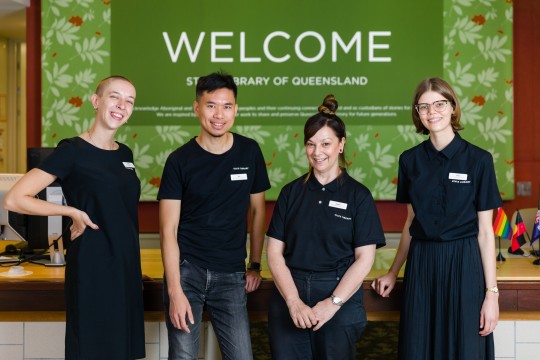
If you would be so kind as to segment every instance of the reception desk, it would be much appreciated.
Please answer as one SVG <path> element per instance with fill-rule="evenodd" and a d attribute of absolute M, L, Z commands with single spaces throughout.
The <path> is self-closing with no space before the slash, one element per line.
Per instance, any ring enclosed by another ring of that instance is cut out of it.
<path fill-rule="evenodd" d="M 40 265 L 23 263 L 25 269 L 33 273 L 23 277 L 10 277 L 0 276 L 0 321 L 39 321 L 40 316 L 46 319 L 62 316 L 65 308 L 64 297 L 64 267 L 47 267 Z M 540 320 L 540 266 L 532 265 L 532 258 L 510 258 L 505 262 L 497 262 L 497 276 L 500 293 L 499 302 L 502 319 L 533 319 Z M 395 249 L 379 249 L 373 268 L 363 284 L 366 310 L 371 320 L 398 320 L 401 297 L 401 283 L 399 282 L 389 298 L 381 298 L 370 287 L 371 281 L 386 272 L 395 254 Z M 144 294 L 145 310 L 149 319 L 162 319 L 163 315 L 162 290 L 163 284 L 163 269 L 159 249 L 143 249 L 141 252 L 144 281 Z M 264 280 L 259 290 L 248 295 L 248 309 L 253 317 L 259 319 L 265 318 L 273 285 L 269 271 L 263 266 L 262 276 Z M 9 268 L 0 268 L 0 273 L 6 272 Z"/>
<path fill-rule="evenodd" d="M 54 268 L 24 263 L 24 268 L 33 274 L 22 277 L 11 277 L 0 276 L 0 358 L 22 360 L 33 358 L 56 360 L 63 358 L 63 348 L 65 324 L 64 281 L 64 267 Z M 506 262 L 497 264 L 497 275 L 500 292 L 500 322 L 494 334 L 497 357 L 512 360 L 531 360 L 530 354 L 540 354 L 540 341 L 537 335 L 540 331 L 540 266 L 532 265 L 532 258 L 508 258 Z M 141 253 L 144 278 L 145 330 L 145 343 L 148 360 L 166 360 L 168 350 L 167 331 L 165 327 L 162 297 L 163 271 L 159 249 L 144 249 Z M 371 281 L 386 272 L 394 257 L 395 249 L 379 249 L 372 269 L 363 284 L 366 310 L 370 321 L 398 321 L 401 298 L 401 283 L 400 280 L 389 298 L 380 298 L 370 287 Z M 265 320 L 269 301 L 274 285 L 263 261 L 263 282 L 258 291 L 248 294 L 248 307 L 252 323 Z M 210 324 L 206 321 L 201 338 L 199 359 L 210 360 L 220 359 L 216 341 Z M 5 272 L 9 268 L 0 268 L 0 272 Z"/>

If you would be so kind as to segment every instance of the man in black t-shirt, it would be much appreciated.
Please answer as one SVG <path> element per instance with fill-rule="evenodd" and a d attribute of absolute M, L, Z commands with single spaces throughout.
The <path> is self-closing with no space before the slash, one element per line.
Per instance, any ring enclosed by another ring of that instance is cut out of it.
<path fill-rule="evenodd" d="M 199 118 L 201 127 L 200 134 L 170 154 L 165 165 L 158 197 L 160 204 L 160 226 L 162 257 L 165 271 L 165 288 L 164 293 L 169 343 L 169 359 L 192 359 L 198 357 L 199 338 L 203 307 L 207 310 L 218 339 L 223 359 L 252 359 L 252 354 L 246 305 L 247 293 L 256 290 L 261 283 L 260 264 L 266 222 L 264 193 L 270 185 L 262 152 L 255 141 L 229 131 L 233 124 L 238 108 L 236 103 L 237 89 L 232 76 L 221 73 L 214 73 L 198 79 L 194 112 Z M 250 217 L 250 264 L 247 271 L 245 266 L 248 209 Z"/>

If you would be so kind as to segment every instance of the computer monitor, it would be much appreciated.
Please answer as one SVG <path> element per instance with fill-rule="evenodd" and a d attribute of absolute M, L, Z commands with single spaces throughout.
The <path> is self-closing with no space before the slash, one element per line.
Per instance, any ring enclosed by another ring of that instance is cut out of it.
<path fill-rule="evenodd" d="M 65 263 L 63 255 L 64 248 L 68 249 L 70 241 L 63 241 L 63 239 L 70 239 L 69 230 L 62 234 L 64 229 L 66 229 L 70 219 L 68 217 L 54 216 L 36 216 L 30 215 L 27 221 L 28 246 L 29 252 L 33 253 L 31 261 L 45 265 L 62 265 Z M 54 151 L 55 147 L 40 147 L 36 148 L 27 148 L 27 170 L 29 171 L 36 167 L 50 155 Z M 59 204 L 65 204 L 61 187 L 58 183 L 54 182 L 35 196 L 41 199 Z M 49 249 L 49 254 L 40 257 L 35 255 Z M 52 241 L 61 238 L 58 242 L 51 247 Z M 59 253 L 61 254 L 61 261 L 54 257 Z"/>
<path fill-rule="evenodd" d="M 28 216 L 28 243 L 29 252 L 41 252 L 48 248 L 49 244 L 48 235 L 48 217 L 44 216 L 32 216 Z M 27 171 L 29 171 L 36 167 L 47 157 L 53 152 L 54 148 L 42 147 L 37 148 L 27 148 Z M 46 188 L 36 195 L 36 197 L 43 200 L 47 200 L 46 193 Z"/>
<path fill-rule="evenodd" d="M 1 205 L 7 193 L 24 174 L 12 174 L 4 173 L 0 175 L 0 239 L 2 240 L 27 241 L 27 216 L 22 214 L 4 209 Z"/>

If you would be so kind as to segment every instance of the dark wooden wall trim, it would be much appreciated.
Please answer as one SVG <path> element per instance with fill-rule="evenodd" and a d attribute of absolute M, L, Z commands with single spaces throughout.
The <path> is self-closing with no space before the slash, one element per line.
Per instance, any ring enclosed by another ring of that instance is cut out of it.
<path fill-rule="evenodd" d="M 1 281 L 0 286 L 0 312 L 23 311 L 65 311 L 64 290 L 64 283 L 56 281 L 23 281 L 7 282 Z M 540 296 L 540 282 L 499 281 L 499 287 L 500 291 L 499 306 L 501 312 L 509 312 L 538 311 L 538 300 Z M 364 292 L 364 304 L 367 312 L 396 312 L 400 310 L 402 294 L 401 282 L 397 283 L 391 297 L 387 298 L 382 298 L 371 289 L 371 281 L 366 281 L 363 286 Z M 144 297 L 145 311 L 163 311 L 163 279 L 144 280 Z M 266 314 L 274 286 L 272 280 L 264 280 L 258 291 L 248 294 L 248 311 Z"/>
<path fill-rule="evenodd" d="M 517 208 L 536 207 L 540 198 L 540 142 L 538 137 L 540 133 L 540 113 L 538 109 L 540 102 L 540 70 L 538 66 L 540 62 L 540 2 L 536 0 L 514 0 L 513 5 L 514 20 L 513 25 L 513 44 L 514 48 L 513 61 L 514 105 L 514 151 L 515 181 L 532 181 L 532 196 L 516 196 L 515 200 L 504 204 L 509 217 Z"/>
<path fill-rule="evenodd" d="M 31 6 L 27 8 L 26 17 L 27 66 L 26 92 L 27 134 L 26 139 L 27 147 L 40 147 L 42 130 L 41 123 L 42 113 L 41 88 L 41 26 L 41 0 L 31 0 Z"/>

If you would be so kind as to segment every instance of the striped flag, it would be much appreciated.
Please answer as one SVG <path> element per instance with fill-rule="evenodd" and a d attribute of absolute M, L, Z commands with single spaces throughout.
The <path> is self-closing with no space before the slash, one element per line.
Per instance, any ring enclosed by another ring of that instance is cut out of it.
<path fill-rule="evenodd" d="M 516 251 L 518 249 L 524 244 L 527 243 L 523 234 L 526 233 L 526 228 L 521 216 L 519 212 L 519 210 L 517 210 L 517 214 L 515 224 L 513 231 L 512 240 L 512 246 L 511 244 L 512 251 Z"/>
<path fill-rule="evenodd" d="M 499 207 L 498 209 L 496 218 L 493 225 L 493 228 L 495 235 L 501 237 L 510 239 L 511 235 L 511 226 L 507 216 L 502 207 Z"/>

